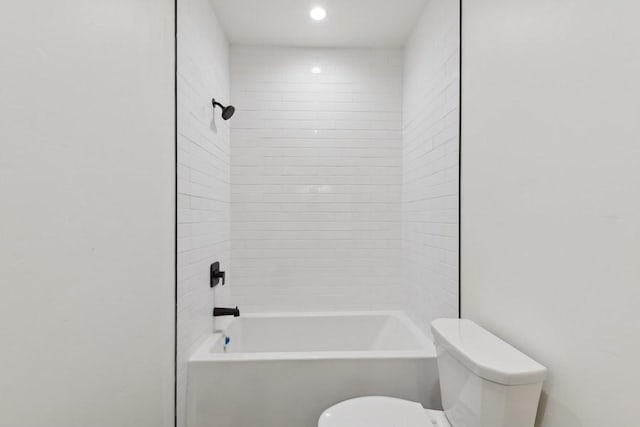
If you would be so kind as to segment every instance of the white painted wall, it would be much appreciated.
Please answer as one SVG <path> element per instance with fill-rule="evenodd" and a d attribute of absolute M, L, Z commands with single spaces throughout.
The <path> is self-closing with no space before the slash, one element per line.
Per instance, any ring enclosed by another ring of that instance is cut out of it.
<path fill-rule="evenodd" d="M 230 285 L 219 286 L 212 290 L 209 284 L 209 265 L 218 260 L 230 278 L 230 122 L 222 120 L 219 107 L 213 112 L 211 101 L 214 97 L 223 104 L 227 104 L 230 98 L 229 53 L 228 43 L 208 0 L 179 0 L 178 5 L 178 318 L 177 415 L 179 427 L 185 425 L 187 362 L 194 350 L 213 330 L 212 308 L 216 305 L 223 306 L 229 302 Z"/>
<path fill-rule="evenodd" d="M 232 244 L 234 301 L 247 311 L 285 311 L 399 308 L 404 301 L 400 276 L 401 162 L 402 52 L 397 50 L 319 49 L 293 49 L 234 47 L 232 51 L 232 98 L 238 109 L 232 123 Z M 321 69 L 320 75 L 310 72 L 315 65 Z"/>
<path fill-rule="evenodd" d="M 34 1 L 14 2 L 0 14 L 0 71 L 3 83 L 0 89 L 0 343 L 0 427 L 168 427 L 173 425 L 174 175 L 174 130 L 173 2 L 169 0 L 93 1 Z"/>
<path fill-rule="evenodd" d="M 439 317 L 458 317 L 458 207 L 459 113 L 459 2 L 450 0 L 429 0 L 407 43 L 404 64 L 402 164 L 402 270 L 409 314 L 418 322 L 424 331 L 430 334 L 430 322 Z"/>
<path fill-rule="evenodd" d="M 638 308 L 640 304 L 640 156 L 638 106 L 640 95 L 640 29 L 637 24 L 640 6 L 637 2 L 618 0 L 604 3 L 591 0 L 539 1 L 509 0 L 463 1 L 462 258 L 462 312 L 546 365 L 550 371 L 537 424 L 544 427 L 595 427 L 605 425 L 630 427 L 638 425 L 637 412 L 640 349 Z"/>

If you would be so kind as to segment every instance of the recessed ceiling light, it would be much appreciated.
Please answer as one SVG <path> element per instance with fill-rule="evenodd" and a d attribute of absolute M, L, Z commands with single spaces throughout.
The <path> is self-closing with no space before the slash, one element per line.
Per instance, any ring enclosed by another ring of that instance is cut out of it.
<path fill-rule="evenodd" d="M 327 15 L 327 13 L 325 9 L 321 7 L 316 7 L 310 10 L 310 16 L 313 20 L 320 21 L 321 21 L 325 19 Z"/>
<path fill-rule="evenodd" d="M 315 66 L 311 68 L 311 72 L 314 74 L 320 74 L 322 71 L 320 67 L 316 66 Z"/>

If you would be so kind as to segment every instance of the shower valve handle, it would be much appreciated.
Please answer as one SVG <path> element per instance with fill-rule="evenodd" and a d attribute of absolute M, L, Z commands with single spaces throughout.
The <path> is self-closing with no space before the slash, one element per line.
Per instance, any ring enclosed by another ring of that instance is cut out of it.
<path fill-rule="evenodd" d="M 226 275 L 225 271 L 220 271 L 220 262 L 214 262 L 210 267 L 210 287 L 212 288 L 218 285 L 221 278 L 222 280 L 222 285 L 225 285 Z"/>

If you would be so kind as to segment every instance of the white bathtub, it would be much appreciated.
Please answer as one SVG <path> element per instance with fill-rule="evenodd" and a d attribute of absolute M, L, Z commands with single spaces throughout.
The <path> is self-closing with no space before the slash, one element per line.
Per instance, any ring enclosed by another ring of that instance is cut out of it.
<path fill-rule="evenodd" d="M 188 370 L 188 427 L 316 427 L 319 415 L 328 407 L 342 400 L 363 395 L 378 395 L 393 396 L 417 401 L 430 408 L 440 408 L 435 347 L 406 316 L 397 312 L 357 312 L 347 313 L 252 314 L 234 319 L 226 329 L 209 337 L 190 359 Z M 225 352 L 225 336 L 230 340 Z"/>

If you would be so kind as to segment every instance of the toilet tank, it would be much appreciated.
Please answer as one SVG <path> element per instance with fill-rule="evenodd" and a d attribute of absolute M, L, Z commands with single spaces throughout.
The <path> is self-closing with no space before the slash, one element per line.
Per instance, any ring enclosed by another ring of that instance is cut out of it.
<path fill-rule="evenodd" d="M 466 319 L 439 319 L 432 322 L 431 326 L 437 351 L 437 358 L 443 407 L 446 415 L 452 427 L 533 427 L 542 386 L 546 373 L 546 368 L 473 322 Z"/>

